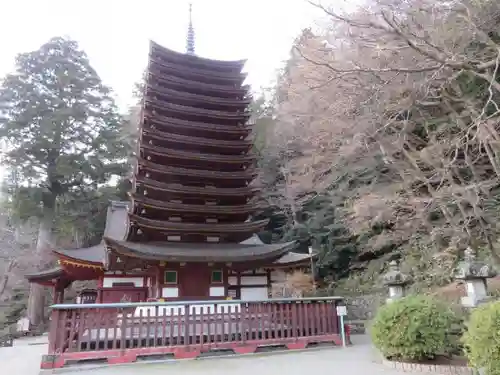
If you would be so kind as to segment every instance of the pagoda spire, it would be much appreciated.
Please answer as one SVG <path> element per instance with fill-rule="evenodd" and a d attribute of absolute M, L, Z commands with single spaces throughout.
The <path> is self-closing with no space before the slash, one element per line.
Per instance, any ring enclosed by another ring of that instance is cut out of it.
<path fill-rule="evenodd" d="M 195 35 L 193 26 L 192 21 L 192 3 L 189 3 L 189 22 L 187 34 L 186 45 L 186 53 L 192 55 L 196 54 L 195 53 Z"/>

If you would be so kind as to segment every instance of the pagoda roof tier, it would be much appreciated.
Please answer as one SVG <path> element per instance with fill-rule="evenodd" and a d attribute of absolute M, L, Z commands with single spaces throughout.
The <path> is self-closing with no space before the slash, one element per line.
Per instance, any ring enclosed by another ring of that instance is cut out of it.
<path fill-rule="evenodd" d="M 154 41 L 150 41 L 150 54 L 157 54 L 167 61 L 171 61 L 183 65 L 206 68 L 219 71 L 241 71 L 246 62 L 246 59 L 227 61 L 204 58 L 194 55 L 186 54 L 175 51 L 162 46 Z"/>
<path fill-rule="evenodd" d="M 105 227 L 104 236 L 109 238 L 122 239 L 126 238 L 128 227 L 128 212 L 131 204 L 127 201 L 111 201 L 107 211 L 106 223 Z"/>
<path fill-rule="evenodd" d="M 311 256 L 316 259 L 318 254 L 312 254 L 312 255 L 304 253 L 288 252 L 280 258 L 275 261 L 272 265 L 276 268 L 288 268 L 300 266 L 310 266 Z"/>
<path fill-rule="evenodd" d="M 241 99 L 237 98 L 224 98 L 198 94 L 164 87 L 160 85 L 154 84 L 148 82 L 145 87 L 145 96 L 153 96 L 157 95 L 171 102 L 174 102 L 178 104 L 185 104 L 189 105 L 194 104 L 201 107 L 209 109 L 228 108 L 245 109 L 250 104 L 252 100 L 249 96 Z"/>
<path fill-rule="evenodd" d="M 129 213 L 130 222 L 138 225 L 139 227 L 167 233 L 173 233 L 177 234 L 181 233 L 194 234 L 210 234 L 223 236 L 227 234 L 241 234 L 248 233 L 250 234 L 258 232 L 266 226 L 269 220 L 267 219 L 253 222 L 231 223 L 201 223 L 179 222 L 149 219 L 135 214 Z"/>
<path fill-rule="evenodd" d="M 190 204 L 171 202 L 164 202 L 164 201 L 147 198 L 136 194 L 132 194 L 134 204 L 139 204 L 144 207 L 148 207 L 167 212 L 184 213 L 200 213 L 204 215 L 214 215 L 223 214 L 227 216 L 232 215 L 250 214 L 261 208 L 261 204 L 254 202 L 242 205 L 224 205 L 226 206 L 216 205 Z"/>
<path fill-rule="evenodd" d="M 143 152 L 145 159 L 149 155 L 154 155 L 170 159 L 188 161 L 189 165 L 194 161 L 198 162 L 223 164 L 229 166 L 248 166 L 252 164 L 256 161 L 256 156 L 252 153 L 244 155 L 228 155 L 216 154 L 202 153 L 187 151 L 183 151 L 176 149 L 171 149 L 143 143 L 141 143 L 140 148 Z"/>
<path fill-rule="evenodd" d="M 191 136 L 177 134 L 173 133 L 163 132 L 156 129 L 146 129 L 148 128 L 142 130 L 143 139 L 146 138 L 159 141 L 163 143 L 163 144 L 179 146 L 186 150 L 186 146 L 193 147 L 199 146 L 200 148 L 216 150 L 223 150 L 227 153 L 231 152 L 236 153 L 246 152 L 251 149 L 253 142 L 251 139 L 237 140 L 217 140 Z"/>
<path fill-rule="evenodd" d="M 151 179 L 139 177 L 135 177 L 135 185 L 144 185 L 144 187 L 149 188 L 153 190 L 157 190 L 174 195 L 183 196 L 191 196 L 211 198 L 227 197 L 250 198 L 259 192 L 259 188 L 247 186 L 239 188 L 219 188 L 209 187 L 187 186 L 176 184 L 170 184 L 161 182 Z M 166 194 L 164 198 L 168 199 L 168 194 Z"/>
<path fill-rule="evenodd" d="M 51 269 L 32 274 L 25 275 L 28 281 L 44 285 L 55 285 L 62 282 L 68 285 L 70 282 L 78 280 L 95 280 L 103 273 L 104 245 L 102 242 L 100 245 L 89 248 L 85 248 L 64 250 L 53 251 L 58 258 L 58 265 Z"/>
<path fill-rule="evenodd" d="M 30 282 L 39 284 L 44 285 L 50 285 L 54 284 L 56 279 L 66 278 L 67 276 L 64 270 L 59 266 L 57 266 L 52 268 L 45 270 L 28 274 L 25 275 L 25 278 Z"/>
<path fill-rule="evenodd" d="M 201 108 L 169 103 L 165 101 L 157 100 L 146 97 L 144 99 L 145 108 L 152 109 L 152 114 L 155 115 L 155 111 L 160 111 L 164 113 L 169 113 L 183 117 L 193 117 L 210 119 L 215 122 L 222 120 L 236 121 L 242 123 L 247 121 L 251 115 L 250 112 L 243 111 L 237 112 L 214 110 L 205 109 Z"/>
<path fill-rule="evenodd" d="M 250 181 L 257 176 L 257 170 L 254 168 L 249 168 L 244 170 L 227 172 L 219 171 L 206 170 L 192 169 L 179 167 L 167 166 L 155 163 L 139 158 L 138 159 L 138 167 L 141 171 L 142 168 L 149 171 L 167 175 L 189 177 L 202 179 L 207 181 L 216 180 L 237 180 Z"/>
<path fill-rule="evenodd" d="M 230 97 L 245 97 L 248 93 L 250 88 L 248 85 L 236 86 L 232 85 L 232 86 L 213 84 L 190 80 L 163 73 L 157 69 L 152 69 L 148 71 L 148 77 L 146 81 L 149 82 L 153 81 L 156 83 L 168 88 L 177 89 L 192 93 L 196 93 L 208 95 L 212 95 L 223 98 Z"/>
<path fill-rule="evenodd" d="M 211 243 L 198 244 L 163 242 L 158 242 L 140 243 L 125 241 L 117 241 L 109 239 L 104 239 L 111 250 L 123 256 L 153 261 L 198 262 L 245 262 L 261 260 L 266 260 L 273 261 L 290 250 L 294 246 L 294 242 L 266 245 L 247 245 L 236 243 L 232 244 L 226 243 L 219 243 L 215 244 Z"/>
<path fill-rule="evenodd" d="M 98 243 L 100 244 L 90 247 L 86 248 L 72 249 L 62 249 L 54 250 L 54 253 L 68 260 L 72 261 L 83 261 L 87 263 L 91 263 L 97 265 L 101 264 L 103 260 L 102 256 L 103 252 L 103 243 Z"/>
<path fill-rule="evenodd" d="M 201 82 L 233 85 L 241 85 L 246 78 L 247 74 L 239 71 L 216 71 L 208 69 L 197 68 L 181 64 L 168 62 L 157 55 L 153 54 L 149 56 L 149 66 L 151 69 L 154 65 L 163 72 L 180 77 L 188 79 L 193 79 Z"/>
<path fill-rule="evenodd" d="M 190 135 L 193 133 L 213 139 L 219 139 L 225 136 L 228 138 L 235 139 L 246 138 L 252 132 L 252 125 L 244 125 L 234 126 L 224 125 L 208 124 L 200 122 L 178 119 L 166 116 L 154 116 L 146 111 L 144 113 L 145 119 L 144 117 L 143 129 L 148 128 L 147 124 L 151 128 L 155 129 L 159 127 L 163 129 L 169 129 L 178 134 Z"/>

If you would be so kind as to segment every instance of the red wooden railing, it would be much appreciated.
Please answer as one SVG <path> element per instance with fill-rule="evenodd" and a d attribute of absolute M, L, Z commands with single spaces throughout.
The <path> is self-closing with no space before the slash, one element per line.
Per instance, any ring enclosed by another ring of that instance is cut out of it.
<path fill-rule="evenodd" d="M 335 308 L 342 299 L 334 297 L 326 298 L 287 299 L 245 302 L 241 301 L 216 301 L 151 303 L 55 305 L 52 311 L 48 354 L 42 359 L 42 368 L 59 368 L 72 361 L 106 359 L 110 363 L 134 362 L 139 357 L 173 354 L 175 358 L 193 358 L 204 352 L 223 349 L 230 349 L 237 353 L 252 353 L 260 346 L 283 345 L 290 349 L 305 348 L 308 344 L 320 342 L 333 342 L 340 345 L 339 324 Z"/>

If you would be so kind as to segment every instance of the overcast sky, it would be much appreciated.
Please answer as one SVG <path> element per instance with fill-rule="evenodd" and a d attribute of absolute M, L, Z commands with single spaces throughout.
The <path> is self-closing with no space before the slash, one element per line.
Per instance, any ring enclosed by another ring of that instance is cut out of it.
<path fill-rule="evenodd" d="M 146 63 L 148 51 L 148 41 L 152 39 L 169 48 L 184 52 L 188 17 L 188 0 L 88 0 L 84 1 L 66 0 L 2 0 L 0 6 L 2 17 L 0 24 L 0 76 L 13 71 L 15 54 L 36 49 L 53 36 L 68 36 L 78 41 L 89 57 L 92 64 L 106 84 L 114 89 L 121 109 L 130 103 L 133 83 L 139 79 Z M 271 82 L 282 61 L 286 59 L 292 42 L 302 28 L 312 25 L 319 13 L 303 0 L 193 0 L 193 20 L 196 36 L 196 53 L 201 56 L 218 59 L 248 59 L 246 70 L 249 74 L 249 83 L 256 89 Z"/>

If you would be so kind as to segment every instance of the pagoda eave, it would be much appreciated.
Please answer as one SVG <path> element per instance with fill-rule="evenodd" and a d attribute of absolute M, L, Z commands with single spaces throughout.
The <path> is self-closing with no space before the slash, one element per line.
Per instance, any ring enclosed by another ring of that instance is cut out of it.
<path fill-rule="evenodd" d="M 252 140 L 233 140 L 233 141 L 209 139 L 200 137 L 196 137 L 171 133 L 163 132 L 156 130 L 146 129 L 142 131 L 142 136 L 145 142 L 149 139 L 159 141 L 167 144 L 179 144 L 192 146 L 199 146 L 207 148 L 211 148 L 217 150 L 224 150 L 236 152 L 242 152 L 249 151 L 253 145 Z"/>
<path fill-rule="evenodd" d="M 202 205 L 168 202 L 147 198 L 134 194 L 132 196 L 134 205 L 139 205 L 146 208 L 151 208 L 163 211 L 179 213 L 196 213 L 202 215 L 213 215 L 222 214 L 226 216 L 246 214 L 250 214 L 261 208 L 260 204 L 256 202 L 243 205 L 231 206 Z"/>
<path fill-rule="evenodd" d="M 219 97 L 244 97 L 248 94 L 250 87 L 248 86 L 237 86 L 233 87 L 229 86 L 211 84 L 203 83 L 189 80 L 170 75 L 163 75 L 160 73 L 153 71 L 149 71 L 149 75 L 155 78 L 158 84 L 166 87 L 179 89 L 183 89 L 190 92 L 195 92 L 201 94 L 213 94 Z"/>
<path fill-rule="evenodd" d="M 208 243 L 201 247 L 195 244 L 161 242 L 141 243 L 125 241 L 117 241 L 105 238 L 106 243 L 111 251 L 123 256 L 152 261 L 181 262 L 241 262 L 264 261 L 272 261 L 278 258 L 287 252 L 294 246 L 294 242 L 279 244 L 263 245 L 221 244 L 214 244 Z"/>
<path fill-rule="evenodd" d="M 267 224 L 269 220 L 261 220 L 253 222 L 233 223 L 207 223 L 175 222 L 160 220 L 156 220 L 129 213 L 130 222 L 137 225 L 138 227 L 156 230 L 165 233 L 212 234 L 222 236 L 226 234 L 254 233 L 263 229 Z"/>
<path fill-rule="evenodd" d="M 154 95 L 158 95 L 171 100 L 181 100 L 190 103 L 196 103 L 204 105 L 210 105 L 216 107 L 245 109 L 251 104 L 252 100 L 251 98 L 236 99 L 232 98 L 222 98 L 192 93 L 163 87 L 159 85 L 147 84 L 145 88 L 145 95 L 151 93 Z"/>
<path fill-rule="evenodd" d="M 232 126 L 224 125 L 208 124 L 201 122 L 177 119 L 172 117 L 164 116 L 153 116 L 146 111 L 144 114 L 146 124 L 150 127 L 155 127 L 168 128 L 172 129 L 178 133 L 189 131 L 205 132 L 212 135 L 216 135 L 220 137 L 220 133 L 238 137 L 247 137 L 252 130 L 252 125 L 248 125 Z M 143 127 L 147 128 L 148 126 Z"/>
<path fill-rule="evenodd" d="M 59 249 L 53 251 L 58 257 L 61 261 L 65 261 L 68 263 L 74 262 L 87 264 L 93 266 L 100 266 L 102 263 L 104 251 L 104 246 L 101 242 L 100 244 L 87 248 L 73 249 Z"/>
<path fill-rule="evenodd" d="M 145 108 L 152 110 L 153 115 L 155 115 L 157 110 L 166 113 L 170 113 L 182 116 L 186 116 L 204 118 L 215 120 L 230 120 L 244 122 L 248 120 L 251 114 L 243 111 L 240 113 L 216 110 L 211 110 L 194 107 L 164 102 L 159 101 L 156 98 L 152 99 L 144 99 Z"/>
<path fill-rule="evenodd" d="M 49 286 L 54 286 L 58 280 L 65 279 L 70 280 L 70 277 L 66 273 L 60 266 L 56 266 L 56 267 L 49 269 L 28 274 L 24 275 L 25 279 L 26 279 L 31 283 L 35 283 L 40 285 Z"/>
<path fill-rule="evenodd" d="M 251 153 L 240 155 L 205 154 L 168 148 L 160 147 L 153 145 L 141 143 L 140 149 L 146 159 L 148 155 L 155 155 L 163 158 L 167 158 L 177 160 L 187 160 L 191 164 L 195 161 L 199 162 L 218 163 L 233 165 L 247 166 L 253 164 L 257 159 L 255 155 Z"/>
<path fill-rule="evenodd" d="M 163 183 L 149 178 L 136 178 L 134 182 L 137 187 L 141 185 L 148 189 L 161 191 L 167 193 L 178 194 L 183 196 L 187 196 L 191 195 L 201 197 L 235 197 L 248 198 L 253 196 L 261 190 L 256 187 L 229 188 L 200 187 L 194 186 L 187 186 L 176 184 Z"/>
<path fill-rule="evenodd" d="M 169 61 L 175 62 L 183 65 L 187 65 L 197 67 L 197 66 L 206 67 L 210 69 L 225 71 L 228 70 L 241 71 L 246 62 L 246 59 L 235 60 L 231 61 L 223 60 L 210 59 L 178 52 L 160 45 L 154 41 L 150 41 L 150 55 L 157 54 Z"/>
<path fill-rule="evenodd" d="M 145 170 L 146 171 L 167 175 L 176 176 L 182 176 L 209 180 L 242 181 L 251 181 L 257 174 L 257 170 L 254 168 L 248 168 L 242 171 L 224 172 L 208 170 L 204 170 L 184 168 L 180 167 L 166 166 L 148 161 L 142 158 L 138 158 L 138 167 L 139 171 Z"/>
<path fill-rule="evenodd" d="M 247 74 L 236 71 L 220 72 L 200 69 L 192 67 L 186 67 L 185 65 L 173 64 L 166 61 L 154 55 L 150 55 L 150 70 L 160 70 L 166 74 L 170 74 L 182 77 L 188 79 L 192 79 L 211 82 L 215 81 L 221 84 L 226 84 L 241 85 L 246 78 Z"/>
<path fill-rule="evenodd" d="M 311 259 L 317 258 L 319 254 L 315 253 L 314 254 L 298 253 L 292 252 L 290 251 L 275 261 L 270 265 L 270 268 L 279 269 L 287 269 L 301 267 L 311 267 Z"/>

